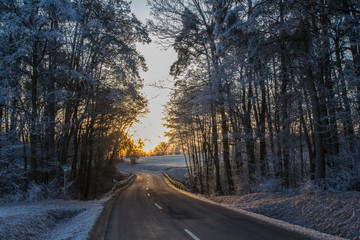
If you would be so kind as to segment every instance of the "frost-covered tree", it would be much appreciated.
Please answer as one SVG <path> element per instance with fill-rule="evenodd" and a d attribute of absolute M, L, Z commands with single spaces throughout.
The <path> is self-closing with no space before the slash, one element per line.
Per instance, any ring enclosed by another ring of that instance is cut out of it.
<path fill-rule="evenodd" d="M 188 155 L 189 171 L 198 186 L 210 186 L 206 191 L 220 193 L 218 186 L 214 188 L 202 175 L 216 175 L 217 183 L 226 179 L 228 192 L 232 193 L 231 173 L 237 181 L 236 191 L 253 191 L 265 181 L 275 178 L 285 187 L 296 187 L 306 179 L 311 179 L 324 188 L 337 187 L 337 180 L 348 176 L 355 181 L 358 177 L 358 157 L 359 135 L 358 90 L 359 76 L 357 68 L 358 48 L 358 23 L 359 6 L 356 1 L 253 1 L 169 1 L 151 1 L 155 21 L 151 25 L 155 32 L 178 52 L 178 58 L 170 71 L 177 79 L 168 110 L 169 135 L 179 139 Z M 220 176 L 210 168 L 213 163 L 218 170 L 217 163 L 226 175 Z M 171 22 L 170 27 L 164 23 Z"/>
<path fill-rule="evenodd" d="M 146 69 L 144 58 L 136 51 L 135 44 L 139 42 L 146 43 L 150 41 L 146 29 L 131 12 L 129 2 L 120 0 L 76 1 L 59 0 L 51 1 L 0 1 L 0 39 L 2 46 L 0 53 L 0 82 L 1 86 L 0 113 L 1 152 L 7 156 L 1 159 L 7 165 L 14 162 L 13 167 L 5 175 L 17 172 L 22 174 L 23 187 L 26 191 L 26 179 L 42 184 L 51 181 L 61 173 L 60 164 L 71 164 L 71 177 L 74 182 L 72 192 L 78 192 L 86 198 L 90 195 L 92 176 L 101 174 L 101 167 L 108 163 L 105 159 L 113 159 L 125 148 L 126 130 L 145 110 L 147 102 L 140 92 L 142 81 L 139 75 L 139 68 Z M 32 169 L 28 176 L 28 166 Z M 1 182 L 7 182 L 4 177 Z"/>

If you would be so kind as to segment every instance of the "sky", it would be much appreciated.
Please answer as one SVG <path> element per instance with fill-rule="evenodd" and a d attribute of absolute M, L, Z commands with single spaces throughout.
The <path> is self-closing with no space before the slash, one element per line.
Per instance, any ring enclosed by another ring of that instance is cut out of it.
<path fill-rule="evenodd" d="M 144 87 L 143 91 L 149 102 L 149 106 L 148 107 L 150 112 L 144 117 L 139 119 L 140 123 L 134 125 L 132 131 L 129 132 L 133 135 L 132 139 L 146 139 L 145 144 L 144 151 L 148 151 L 153 148 L 162 141 L 166 141 L 164 134 L 166 128 L 162 126 L 163 120 L 163 107 L 167 102 L 169 98 L 169 89 L 161 89 L 151 86 L 155 83 L 162 82 L 170 82 L 171 78 L 169 75 L 170 66 L 176 60 L 176 53 L 171 49 L 165 50 L 161 47 L 157 45 L 152 36 L 153 42 L 148 45 L 137 44 L 138 51 L 145 57 L 148 68 L 148 72 L 141 72 L 141 76 L 144 80 Z M 145 23 L 146 19 L 150 17 L 150 10 L 146 3 L 146 0 L 133 0 L 131 6 L 131 10 L 141 22 Z"/>

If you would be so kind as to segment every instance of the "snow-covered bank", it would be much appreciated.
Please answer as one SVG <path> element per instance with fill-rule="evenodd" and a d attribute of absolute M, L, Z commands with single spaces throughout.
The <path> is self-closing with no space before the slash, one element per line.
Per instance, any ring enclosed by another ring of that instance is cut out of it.
<path fill-rule="evenodd" d="M 309 194 L 287 195 L 268 193 L 257 193 L 240 196 L 227 196 L 215 197 L 209 198 L 215 202 L 227 206 L 244 210 L 287 222 L 307 228 L 333 235 L 354 240 L 360 240 L 360 192 L 345 192 L 343 193 Z"/>
<path fill-rule="evenodd" d="M 87 238 L 91 229 L 102 210 L 105 199 L 99 200 L 83 202 L 82 201 L 50 200 L 29 203 L 18 205 L 0 206 L 0 239 L 14 240 L 17 239 L 26 239 L 30 240 L 34 239 L 50 239 L 54 240 L 73 239 L 83 240 Z"/>

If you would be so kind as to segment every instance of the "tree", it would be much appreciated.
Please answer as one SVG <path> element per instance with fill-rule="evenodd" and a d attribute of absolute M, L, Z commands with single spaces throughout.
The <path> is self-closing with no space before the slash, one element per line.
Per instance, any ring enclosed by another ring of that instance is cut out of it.
<path fill-rule="evenodd" d="M 163 141 L 159 143 L 154 149 L 150 150 L 151 155 L 158 155 L 160 156 L 167 155 L 169 150 L 170 144 L 166 142 Z"/>
<path fill-rule="evenodd" d="M 151 2 L 154 21 L 150 23 L 151 28 L 167 46 L 173 46 L 179 57 L 170 70 L 176 81 L 166 112 L 170 139 L 177 139 L 187 156 L 188 170 L 198 191 L 221 193 L 222 183 L 227 182 L 225 193 L 240 191 L 254 191 L 259 184 L 272 178 L 280 179 L 284 187 L 295 187 L 306 178 L 314 179 L 320 186 L 336 186 L 335 176 L 347 172 L 357 178 L 352 169 L 359 167 L 349 158 L 345 160 L 339 156 L 358 156 L 353 144 L 359 144 L 355 139 L 358 114 L 358 95 L 357 52 L 358 40 L 354 38 L 357 33 L 358 6 L 350 1 L 302 1 L 189 1 L 182 2 L 169 0 Z M 209 182 L 212 176 L 216 179 L 215 184 Z M 220 176 L 221 168 L 225 174 Z M 170 26 L 164 22 L 172 22 Z M 237 179 L 237 184 L 231 181 Z"/>
<path fill-rule="evenodd" d="M 147 101 L 140 91 L 142 87 L 142 80 L 139 75 L 139 68 L 146 70 L 144 58 L 137 52 L 135 46 L 137 42 L 146 43 L 150 42 L 146 29 L 131 13 L 129 2 L 120 0 L 112 1 L 69 1 L 65 0 L 47 1 L 31 1 L 25 0 L 18 4 L 13 1 L 0 1 L 1 23 L 0 38 L 3 45 L 0 51 L 0 85 L 1 89 L 0 110 L 1 149 L 6 156 L 2 161 L 6 165 L 11 164 L 11 173 L 22 173 L 18 187 L 26 190 L 27 183 L 31 181 L 46 185 L 60 174 L 59 164 L 72 163 L 71 175 L 75 183 L 72 191 L 80 194 L 86 198 L 90 197 L 91 179 L 99 174 L 106 163 L 126 148 L 124 143 L 127 139 L 127 130 L 146 110 Z M 30 160 L 31 177 L 27 176 L 28 160 Z M 10 145 L 22 150 L 20 155 Z"/>
<path fill-rule="evenodd" d="M 127 149 L 126 156 L 131 159 L 130 160 L 132 164 L 136 164 L 136 162 L 140 156 L 144 155 L 143 148 L 145 146 L 144 142 L 140 139 L 139 139 L 135 141 L 129 138 L 127 144 Z"/>

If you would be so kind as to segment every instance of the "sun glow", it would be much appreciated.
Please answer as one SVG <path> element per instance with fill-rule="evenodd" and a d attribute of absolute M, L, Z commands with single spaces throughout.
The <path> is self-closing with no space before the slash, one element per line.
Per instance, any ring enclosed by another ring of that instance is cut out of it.
<path fill-rule="evenodd" d="M 169 89 L 161 89 L 153 86 L 155 84 L 161 82 L 169 82 L 170 78 L 169 73 L 171 64 L 176 60 L 176 54 L 172 49 L 162 50 L 160 46 L 156 44 L 153 35 L 152 38 L 153 42 L 148 45 L 137 44 L 137 50 L 145 57 L 148 70 L 147 72 L 140 72 L 141 76 L 144 80 L 144 87 L 143 91 L 146 97 L 149 101 L 149 113 L 145 116 L 139 119 L 139 123 L 134 124 L 132 131 L 129 132 L 134 140 L 140 138 L 145 142 L 144 151 L 148 152 L 162 141 L 166 141 L 164 134 L 166 128 L 162 126 L 163 120 L 163 107 L 168 100 Z M 146 0 L 134 0 L 132 3 L 132 11 L 138 18 L 138 19 L 144 23 L 149 16 L 149 9 L 146 5 Z"/>

